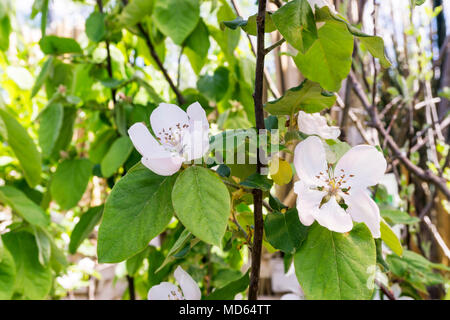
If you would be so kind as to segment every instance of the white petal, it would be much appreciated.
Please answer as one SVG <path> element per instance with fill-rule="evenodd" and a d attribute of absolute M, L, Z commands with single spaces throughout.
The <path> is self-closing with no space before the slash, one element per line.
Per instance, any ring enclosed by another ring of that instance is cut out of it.
<path fill-rule="evenodd" d="M 280 300 L 304 300 L 304 297 L 300 297 L 299 295 L 293 293 L 289 293 L 287 294 L 283 294 L 285 295 L 281 296 Z"/>
<path fill-rule="evenodd" d="M 184 153 L 185 157 L 188 161 L 200 158 L 204 156 L 209 150 L 209 142 L 208 131 L 201 127 L 201 122 L 197 121 L 190 125 L 190 131 L 185 133 L 183 137 Z"/>
<path fill-rule="evenodd" d="M 337 13 L 335 9 L 334 4 L 330 3 L 330 1 L 326 0 L 308 0 L 309 3 L 314 13 L 315 9 L 315 5 L 316 5 L 320 8 L 325 7 L 323 6 L 328 6 L 331 12 L 336 13 Z"/>
<path fill-rule="evenodd" d="M 338 204 L 334 196 L 333 195 L 327 203 L 323 204 L 321 208 L 313 213 L 314 217 L 318 222 L 321 225 L 329 229 L 329 230 L 342 233 L 350 231 L 353 227 L 352 219 L 350 215 L 346 213 L 344 209 Z"/>
<path fill-rule="evenodd" d="M 307 185 L 301 181 L 297 181 L 294 185 L 294 191 L 297 195 L 297 209 L 300 221 L 307 226 L 311 225 L 315 220 L 312 212 L 319 210 L 319 206 L 323 197 L 324 197 L 325 193 L 317 190 L 313 190 Z"/>
<path fill-rule="evenodd" d="M 206 129 L 207 130 L 209 129 L 209 125 L 206 114 L 205 110 L 202 107 L 198 102 L 196 102 L 192 104 L 187 108 L 186 112 L 189 118 L 189 123 L 191 124 L 191 128 L 194 122 L 200 122 L 202 128 Z"/>
<path fill-rule="evenodd" d="M 377 184 L 383 176 L 386 170 L 387 164 L 383 154 L 374 147 L 369 145 L 359 145 L 350 149 L 338 162 L 334 171 L 336 176 L 340 176 L 343 172 L 346 175 L 344 187 L 350 186 L 353 188 L 357 188 L 362 189 Z M 349 175 L 354 175 L 354 177 L 350 177 Z"/>
<path fill-rule="evenodd" d="M 153 155 L 154 157 L 161 154 L 164 154 L 164 148 L 157 141 L 152 135 L 147 128 L 143 123 L 135 123 L 129 128 L 128 133 L 132 142 L 136 149 L 142 156 L 146 156 Z"/>
<path fill-rule="evenodd" d="M 171 130 L 176 130 L 179 126 L 181 129 L 181 131 L 187 131 L 187 129 L 183 129 L 183 126 L 189 125 L 188 117 L 185 111 L 173 104 L 161 103 L 152 113 L 150 117 L 150 121 L 152 129 L 156 136 L 160 138 L 163 143 L 164 139 L 164 134 Z"/>
<path fill-rule="evenodd" d="M 294 153 L 294 163 L 298 177 L 305 183 L 309 185 L 316 185 L 314 186 L 325 185 L 316 177 L 322 172 L 325 176 L 327 173 L 327 167 L 325 150 L 320 139 L 315 136 L 310 136 L 296 146 Z"/>
<path fill-rule="evenodd" d="M 343 195 L 345 202 L 348 206 L 347 211 L 355 222 L 364 222 L 370 230 L 374 238 L 378 238 L 381 236 L 380 229 L 380 214 L 378 205 L 372 200 L 365 190 L 356 190 L 350 190 L 350 195 Z"/>
<path fill-rule="evenodd" d="M 183 292 L 184 297 L 188 300 L 200 300 L 201 298 L 201 292 L 199 287 L 192 277 L 179 266 L 178 266 L 174 272 L 174 276 L 181 288 Z"/>
<path fill-rule="evenodd" d="M 158 285 L 153 286 L 149 291 L 148 294 L 148 300 L 183 300 L 183 297 L 181 293 L 179 288 L 175 285 L 171 283 L 167 282 L 163 282 Z"/>
<path fill-rule="evenodd" d="M 180 168 L 183 162 L 183 158 L 176 156 L 171 156 L 170 154 L 165 158 L 157 157 L 159 158 L 142 157 L 141 162 L 149 169 L 159 175 L 164 176 L 170 176 L 177 172 Z"/>
<path fill-rule="evenodd" d="M 298 123 L 299 131 L 311 135 L 317 135 L 324 139 L 336 139 L 340 136 L 340 131 L 339 127 L 333 126 L 328 126 L 327 122 L 325 117 L 321 116 L 320 113 L 307 113 L 301 110 L 298 115 Z"/>

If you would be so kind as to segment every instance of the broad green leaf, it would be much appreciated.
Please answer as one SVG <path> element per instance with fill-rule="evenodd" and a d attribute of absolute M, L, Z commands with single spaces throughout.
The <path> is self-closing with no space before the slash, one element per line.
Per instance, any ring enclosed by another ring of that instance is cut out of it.
<path fill-rule="evenodd" d="M 134 0 L 129 2 L 124 8 L 119 16 L 119 23 L 125 27 L 131 27 L 135 25 L 141 21 L 146 17 L 151 15 L 155 0 Z"/>
<path fill-rule="evenodd" d="M 294 59 L 294 61 L 301 72 L 307 79 L 319 83 L 321 87 L 329 91 L 338 91 L 341 85 L 341 81 L 346 78 L 350 71 L 352 61 L 353 45 L 353 36 L 349 32 L 345 23 L 334 20 L 327 20 L 325 21 L 320 21 L 324 24 L 318 29 L 318 38 L 305 53 L 299 52 Z"/>
<path fill-rule="evenodd" d="M 73 134 L 73 130 L 77 114 L 77 109 L 70 107 L 64 107 L 63 117 L 63 121 L 58 138 L 55 143 L 53 148 L 52 157 L 58 159 L 59 157 L 59 152 L 68 148 L 72 139 Z"/>
<path fill-rule="evenodd" d="M 44 36 L 39 42 L 40 47 L 43 53 L 48 54 L 60 55 L 67 53 L 82 53 L 82 50 L 80 46 L 74 39 L 54 36 Z"/>
<path fill-rule="evenodd" d="M 274 115 L 291 115 L 296 113 L 301 110 L 310 113 L 320 112 L 320 111 L 333 105 L 336 100 L 336 96 L 322 89 L 319 84 L 305 79 L 299 86 L 290 89 L 280 98 L 265 104 L 265 110 Z"/>
<path fill-rule="evenodd" d="M 380 209 L 380 213 L 383 218 L 388 222 L 394 224 L 413 224 L 419 222 L 420 220 L 419 218 L 411 216 L 406 212 L 395 209 L 381 208 Z"/>
<path fill-rule="evenodd" d="M 29 90 L 32 88 L 34 80 L 30 72 L 25 68 L 24 67 L 8 66 L 6 69 L 6 73 L 9 78 L 12 79 L 21 90 Z"/>
<path fill-rule="evenodd" d="M 27 299 L 38 300 L 46 298 L 52 286 L 52 273 L 50 268 L 46 267 L 44 268 L 39 262 L 39 253 L 34 236 L 26 231 L 22 231 L 18 232 L 10 232 L 2 236 L 2 238 L 6 247 L 13 257 L 16 269 L 16 276 L 14 288 L 14 291 L 19 294 L 22 298 Z"/>
<path fill-rule="evenodd" d="M 205 24 L 201 18 L 196 27 L 186 40 L 186 45 L 184 48 L 184 52 L 188 58 L 194 71 L 197 75 L 199 74 L 206 61 L 207 56 L 210 45 L 209 36 L 209 32 Z"/>
<path fill-rule="evenodd" d="M 89 158 L 92 163 L 100 163 L 110 148 L 112 144 L 116 139 L 117 135 L 115 129 L 107 129 L 97 135 L 95 139 L 92 143 L 89 149 Z"/>
<path fill-rule="evenodd" d="M 318 37 L 316 24 L 313 11 L 307 0 L 295 0 L 287 3 L 277 10 L 272 16 L 273 21 L 278 30 L 288 42 L 290 44 L 295 48 L 303 53 L 307 51 Z"/>
<path fill-rule="evenodd" d="M 392 230 L 386 222 L 385 222 L 383 218 L 380 223 L 381 238 L 392 251 L 399 256 L 402 256 L 403 252 L 403 249 L 400 241 Z"/>
<path fill-rule="evenodd" d="M 230 212 L 230 198 L 228 190 L 218 176 L 211 171 L 205 168 L 197 166 L 192 166 L 182 172 L 179 176 L 174 186 L 172 193 L 172 199 L 174 208 L 177 216 L 182 223 L 190 232 L 203 241 L 220 247 L 222 238 L 225 233 Z"/>
<path fill-rule="evenodd" d="M 153 18 L 156 25 L 161 32 L 172 39 L 175 44 L 179 45 L 183 44 L 184 41 L 196 27 L 200 17 L 200 7 L 199 0 L 156 0 L 153 14 Z"/>
<path fill-rule="evenodd" d="M 69 253 L 75 254 L 78 248 L 85 239 L 88 238 L 89 234 L 93 231 L 94 227 L 98 224 L 102 216 L 104 207 L 103 205 L 99 205 L 101 206 L 92 207 L 82 215 L 79 221 L 75 226 L 71 234 L 69 246 Z"/>
<path fill-rule="evenodd" d="M 90 14 L 90 16 L 86 19 L 85 26 L 86 34 L 89 39 L 94 42 L 99 42 L 103 40 L 106 34 L 105 18 L 103 13 L 102 13 L 95 11 Z M 131 2 L 134 3 L 135 1 Z"/>
<path fill-rule="evenodd" d="M 106 202 L 102 222 L 99 229 L 98 252 L 99 262 L 118 262 L 128 259 L 145 248 L 151 240 L 163 231 L 173 216 L 173 210 L 171 196 L 172 188 L 177 175 L 166 177 L 157 175 L 139 163 L 132 168 L 128 173 L 115 184 Z"/>
<path fill-rule="evenodd" d="M 7 51 L 9 47 L 9 42 L 10 34 L 12 29 L 11 27 L 11 23 L 10 19 L 8 15 L 4 15 L 0 20 L 0 50 L 3 51 Z"/>
<path fill-rule="evenodd" d="M 237 294 L 246 290 L 249 285 L 249 270 L 247 273 L 240 278 L 228 284 L 221 288 L 216 289 L 210 295 L 205 298 L 205 300 L 234 300 L 234 298 Z"/>
<path fill-rule="evenodd" d="M 43 157 L 47 158 L 51 156 L 54 146 L 59 136 L 64 117 L 64 109 L 61 103 L 53 103 L 47 106 L 46 106 L 39 116 L 40 120 L 39 131 L 38 130 L 39 140 L 39 144 L 41 148 Z"/>
<path fill-rule="evenodd" d="M 21 191 L 13 187 L 9 186 L 0 186 L 0 201 L 9 206 L 26 221 L 33 225 L 44 227 L 48 225 L 50 221 L 44 210 L 31 200 Z"/>
<path fill-rule="evenodd" d="M 204 75 L 199 78 L 197 82 L 197 87 L 201 93 L 205 95 L 208 99 L 213 100 L 217 102 L 221 100 L 225 95 L 228 90 L 229 82 L 229 70 L 225 67 L 221 67 L 223 66 L 217 68 L 212 76 L 208 75 Z"/>
<path fill-rule="evenodd" d="M 275 248 L 281 250 L 286 253 L 294 253 L 296 249 L 298 249 L 306 238 L 309 227 L 303 226 L 299 220 L 298 213 L 296 208 L 292 208 L 282 213 L 276 211 L 267 215 L 264 222 L 265 237 L 270 244 Z"/>
<path fill-rule="evenodd" d="M 254 173 L 249 176 L 243 181 L 240 184 L 246 187 L 260 189 L 264 191 L 269 191 L 273 185 L 273 181 L 267 178 L 267 176 L 261 175 L 257 173 Z"/>
<path fill-rule="evenodd" d="M 33 231 L 36 242 L 38 249 L 38 259 L 40 263 L 43 267 L 47 267 L 51 257 L 51 241 L 49 237 L 44 230 L 39 227 L 33 227 Z"/>
<path fill-rule="evenodd" d="M 145 249 L 138 253 L 137 254 L 126 261 L 126 267 L 128 275 L 132 276 L 133 278 L 141 266 L 144 260 L 148 255 L 150 250 L 150 247 L 146 247 Z"/>
<path fill-rule="evenodd" d="M 175 255 L 179 252 L 190 242 L 192 242 L 193 238 L 194 238 L 192 234 L 186 229 L 184 229 L 170 249 L 161 265 L 156 270 L 155 272 L 159 272 L 161 270 L 169 263 L 175 259 Z"/>
<path fill-rule="evenodd" d="M 33 88 L 32 87 L 31 98 L 32 98 L 36 95 L 44 83 L 48 76 L 53 66 L 53 61 L 54 57 L 50 55 L 44 63 L 35 81 Z"/>
<path fill-rule="evenodd" d="M 41 180 L 41 156 L 37 149 L 35 144 L 26 131 L 14 117 L 10 115 L 7 111 L 0 109 L 0 132 L 5 140 L 12 149 L 15 155 L 19 161 L 24 173 L 25 178 L 29 186 L 32 187 L 36 186 Z"/>
<path fill-rule="evenodd" d="M 240 31 L 227 28 L 223 29 L 225 30 L 218 29 L 210 25 L 207 25 L 211 35 L 220 47 L 225 56 L 230 61 L 234 63 L 235 59 L 233 53 L 239 42 L 240 38 Z M 220 25 L 221 22 L 234 19 L 235 15 L 234 11 L 231 8 L 226 1 L 221 1 L 221 5 L 217 13 L 217 23 Z"/>
<path fill-rule="evenodd" d="M 307 299 L 313 300 L 320 299 L 338 300 L 345 299 L 370 299 L 373 291 L 373 276 L 370 271 L 376 264 L 376 250 L 374 241 L 368 228 L 363 224 L 356 224 L 350 233 L 338 233 L 330 231 L 315 222 L 309 229 L 307 238 L 294 257 L 294 264 L 297 277 Z"/>
<path fill-rule="evenodd" d="M 61 162 L 58 166 L 56 171 L 53 176 L 50 188 L 53 199 L 59 204 L 62 210 L 67 210 L 77 205 L 85 191 L 92 173 L 92 163 L 86 159 L 69 159 Z"/>
<path fill-rule="evenodd" d="M 256 22 L 257 14 L 250 16 L 247 20 L 243 20 L 240 16 L 236 17 L 233 21 L 221 21 L 221 25 L 225 26 L 234 30 L 238 27 L 240 27 L 247 33 L 256 37 L 257 33 L 257 26 Z M 276 30 L 275 26 L 272 19 L 272 13 L 266 11 L 265 22 L 265 33 L 270 33 Z"/>
<path fill-rule="evenodd" d="M 10 300 L 14 291 L 14 286 L 16 274 L 16 269 L 15 265 L 14 260 L 10 252 L 5 248 L 3 250 L 2 259 L 0 259 L 0 300 Z"/>
<path fill-rule="evenodd" d="M 123 164 L 127 159 L 131 153 L 133 149 L 133 145 L 128 136 L 123 136 L 115 140 L 101 162 L 101 169 L 103 177 L 107 178 L 113 175 Z"/>

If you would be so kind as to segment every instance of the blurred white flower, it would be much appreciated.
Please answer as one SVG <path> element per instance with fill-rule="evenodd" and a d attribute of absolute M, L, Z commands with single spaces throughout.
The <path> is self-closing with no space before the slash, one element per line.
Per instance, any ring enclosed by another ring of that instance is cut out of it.
<path fill-rule="evenodd" d="M 380 238 L 380 215 L 378 206 L 371 198 L 368 193 L 367 187 L 377 184 L 385 172 L 387 165 L 385 158 L 375 147 L 368 145 L 359 145 L 352 148 L 338 161 L 335 168 L 327 164 L 325 150 L 320 138 L 312 135 L 298 144 L 294 153 L 294 164 L 300 181 L 296 182 L 294 186 L 294 191 L 297 195 L 297 207 L 300 219 L 303 224 L 309 226 L 316 220 L 321 225 L 333 231 L 342 233 L 350 231 L 353 226 L 352 220 L 365 223 L 372 233 L 373 237 Z M 345 202 L 347 210 L 340 206 L 341 201 Z"/>
<path fill-rule="evenodd" d="M 161 103 L 152 113 L 150 117 L 150 121 L 152 129 L 157 138 L 155 139 L 146 126 L 142 123 L 136 123 L 132 125 L 128 131 L 130 137 L 136 149 L 142 156 L 142 163 L 152 171 L 159 175 L 165 176 L 169 176 L 177 172 L 180 168 L 183 162 L 198 159 L 208 152 L 209 146 L 209 140 L 208 136 L 209 124 L 207 120 L 205 111 L 197 101 L 188 107 L 186 112 L 177 106 L 172 104 Z"/>
<path fill-rule="evenodd" d="M 179 266 L 178 266 L 174 272 L 174 276 L 180 287 L 168 282 L 162 282 L 158 285 L 153 286 L 148 293 L 148 300 L 201 300 L 201 292 L 199 287 L 192 277 Z"/>
<path fill-rule="evenodd" d="M 317 135 L 324 139 L 336 139 L 340 136 L 340 131 L 339 127 L 333 126 L 328 126 L 327 122 L 325 117 L 321 116 L 320 113 L 307 113 L 299 110 L 298 117 L 298 126 L 300 131 L 309 135 Z"/>
<path fill-rule="evenodd" d="M 331 12 L 336 13 L 336 11 L 334 5 L 328 0 L 308 0 L 309 3 L 313 10 L 313 12 L 315 11 L 315 7 L 316 5 L 320 8 L 325 7 L 323 6 L 328 6 Z"/>

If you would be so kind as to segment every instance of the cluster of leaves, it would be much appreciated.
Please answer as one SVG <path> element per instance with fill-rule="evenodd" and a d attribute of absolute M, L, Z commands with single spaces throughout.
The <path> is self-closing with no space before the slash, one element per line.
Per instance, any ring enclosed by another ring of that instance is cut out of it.
<path fill-rule="evenodd" d="M 271 252 L 282 251 L 287 265 L 294 261 L 297 277 L 308 299 L 369 299 L 374 291 L 367 285 L 368 269 L 380 261 L 375 242 L 365 224 L 357 224 L 349 234 L 334 233 L 317 224 L 307 227 L 300 223 L 296 209 L 286 207 L 269 192 L 274 184 L 287 184 L 292 178 L 291 165 L 281 162 L 280 170 L 267 176 L 256 174 L 256 165 L 222 165 L 214 171 L 215 159 L 202 166 L 190 166 L 171 176 L 159 176 L 144 167 L 127 134 L 127 129 L 135 122 L 149 123 L 149 116 L 159 102 L 179 99 L 166 84 L 152 86 L 170 45 L 179 47 L 197 77 L 196 84 L 181 91 L 183 109 L 197 100 L 217 123 L 219 130 L 252 128 L 255 124 L 252 94 L 254 61 L 236 53 L 242 30 L 252 36 L 256 35 L 256 16 L 238 19 L 227 1 L 171 0 L 133 0 L 96 7 L 85 22 L 86 45 L 81 46 L 75 39 L 46 34 L 46 19 L 42 19 L 40 49 L 45 55 L 34 79 L 25 67 L 10 65 L 6 58 L 12 10 L 1 16 L 0 48 L 2 52 L 0 67 L 6 70 L 7 77 L 2 83 L 9 99 L 0 102 L 0 133 L 3 142 L 0 172 L 4 185 L 0 187 L 0 203 L 13 212 L 13 222 L 0 238 L 0 299 L 18 298 L 41 299 L 52 295 L 55 277 L 63 273 L 68 264 L 64 250 L 74 255 L 99 224 L 97 252 L 99 263 L 115 263 L 126 261 L 127 274 L 135 279 L 137 293 L 144 298 L 150 287 L 168 278 L 177 265 L 184 264 L 209 299 L 230 299 L 247 288 L 249 277 L 240 271 L 253 235 L 252 189 L 262 189 L 271 209 L 265 216 L 263 245 Z M 293 0 L 266 16 L 266 33 L 277 31 L 299 52 L 292 59 L 307 80 L 286 91 L 283 96 L 266 104 L 266 128 L 281 130 L 280 149 L 305 137 L 292 126 L 286 127 L 286 116 L 292 117 L 300 110 L 311 113 L 331 107 L 336 101 L 335 93 L 350 71 L 355 37 L 385 67 L 389 66 L 382 38 L 363 33 L 327 7 L 312 9 L 306 0 Z M 422 290 L 414 272 L 408 272 L 411 265 L 422 268 L 411 253 L 401 260 L 402 246 L 388 224 L 382 223 L 382 240 L 395 252 L 386 260 L 395 275 L 409 280 L 415 289 Z M 48 214 L 53 211 L 72 212 L 81 218 L 71 232 L 70 243 L 63 245 L 56 243 L 62 232 L 60 224 Z M 349 146 L 338 141 L 327 141 L 334 163 Z M 399 220 L 404 214 L 386 210 L 383 215 L 390 223 L 411 223 Z M 48 10 L 48 1 L 36 0 L 33 9 L 44 17 Z M 216 22 L 200 16 L 200 4 L 207 4 L 208 15 L 216 14 Z M 160 248 L 148 244 L 159 234 L 162 240 Z M 241 146 L 235 145 L 225 153 L 234 155 Z M 103 194 L 95 199 L 94 181 Z M 24 51 L 21 59 L 26 62 L 31 53 Z M 434 283 L 431 275 L 422 270 L 430 283 Z M 216 61 L 208 59 L 212 51 Z"/>

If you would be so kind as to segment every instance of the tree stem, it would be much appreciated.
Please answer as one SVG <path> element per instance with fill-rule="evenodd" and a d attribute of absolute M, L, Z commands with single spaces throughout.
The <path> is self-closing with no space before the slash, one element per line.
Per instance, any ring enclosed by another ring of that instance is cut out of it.
<path fill-rule="evenodd" d="M 264 61 L 265 53 L 264 42 L 265 22 L 266 0 L 260 0 L 258 5 L 257 28 L 257 45 L 255 83 L 255 90 L 253 95 L 256 124 L 257 130 L 264 129 L 263 92 L 264 68 Z M 262 213 L 263 201 L 263 192 L 259 189 L 253 189 L 254 211 L 254 233 L 252 249 L 251 272 L 249 292 L 248 296 L 250 300 L 257 300 L 258 287 L 260 271 L 261 257 L 263 234 L 263 217 Z M 257 158 L 257 169 L 258 173 L 261 173 L 262 164 L 260 158 L 260 153 L 258 149 Z"/>

